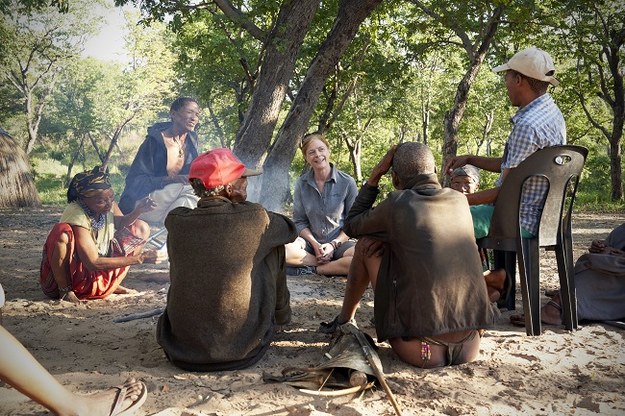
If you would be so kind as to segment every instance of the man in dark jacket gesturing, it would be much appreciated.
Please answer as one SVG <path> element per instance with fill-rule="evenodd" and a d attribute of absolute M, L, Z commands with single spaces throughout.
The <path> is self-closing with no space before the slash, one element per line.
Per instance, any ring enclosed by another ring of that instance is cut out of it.
<path fill-rule="evenodd" d="M 267 350 L 276 326 L 288 323 L 291 316 L 290 297 L 286 282 L 284 244 L 294 241 L 297 236 L 295 225 L 286 217 L 267 211 L 259 204 L 246 202 L 247 177 L 261 173 L 246 168 L 228 149 L 221 148 L 200 155 L 191 164 L 189 179 L 200 200 L 196 209 L 180 207 L 171 211 L 164 222 L 168 232 L 167 244 L 170 261 L 170 284 L 166 309 L 158 322 L 157 339 L 171 362 L 180 368 L 191 371 L 218 371 L 247 367 L 258 361 Z"/>

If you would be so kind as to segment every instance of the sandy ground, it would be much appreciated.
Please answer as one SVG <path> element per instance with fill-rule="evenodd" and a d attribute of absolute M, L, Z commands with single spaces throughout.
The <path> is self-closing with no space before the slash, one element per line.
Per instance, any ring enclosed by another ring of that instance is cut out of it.
<path fill-rule="evenodd" d="M 7 302 L 3 314 L 5 327 L 17 337 L 48 370 L 73 391 L 87 394 L 118 384 L 129 375 L 144 380 L 150 395 L 138 415 L 389 415 L 396 414 L 382 389 L 370 390 L 363 394 L 331 398 L 308 395 L 286 384 L 267 384 L 262 381 L 262 372 L 279 374 L 284 367 L 308 367 L 320 363 L 329 338 L 315 331 L 320 321 L 330 319 L 338 312 L 346 279 L 317 276 L 289 277 L 294 313 L 292 323 L 279 333 L 267 354 L 259 363 L 245 370 L 213 373 L 187 373 L 169 364 L 155 339 L 156 317 L 115 324 L 114 318 L 164 307 L 168 285 L 167 266 L 142 265 L 131 268 L 125 284 L 139 293 L 131 295 L 114 295 L 107 299 L 77 305 L 45 299 L 38 286 L 38 274 L 42 245 L 48 231 L 60 216 L 62 207 L 46 207 L 42 209 L 0 211 L 0 281 L 6 292 Z M 406 415 L 472 415 L 625 414 L 625 352 L 623 331 L 603 324 L 584 324 L 574 334 L 556 326 L 545 326 L 543 336 L 527 337 L 524 329 L 508 324 L 509 311 L 503 311 L 494 330 L 487 332 L 483 340 L 480 360 L 451 368 L 423 370 L 404 365 L 383 342 L 378 351 L 391 389 Z M 581 255 L 592 239 L 604 237 L 613 227 L 625 221 L 625 215 L 579 214 L 574 219 L 575 258 Z M 47 415 L 45 409 L 0 382 L 0 415 Z M 543 252 L 541 285 L 545 289 L 557 288 L 555 255 Z M 369 322 L 373 314 L 372 294 L 368 291 L 357 318 L 362 329 L 375 337 L 375 330 Z M 520 293 L 517 291 L 517 309 L 521 309 Z"/>

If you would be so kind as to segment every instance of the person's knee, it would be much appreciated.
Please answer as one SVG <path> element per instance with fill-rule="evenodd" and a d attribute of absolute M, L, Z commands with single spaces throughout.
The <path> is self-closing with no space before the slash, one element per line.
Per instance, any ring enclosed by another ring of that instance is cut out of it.
<path fill-rule="evenodd" d="M 354 247 L 350 247 L 348 250 L 347 249 L 343 255 L 343 257 L 353 257 L 355 253 L 355 245 Z"/>
<path fill-rule="evenodd" d="M 64 261 L 70 251 L 69 248 L 71 241 L 70 237 L 67 233 L 63 232 L 64 233 L 60 233 L 55 243 L 53 251 L 51 254 L 51 259 L 56 259 L 55 262 Z"/>
<path fill-rule="evenodd" d="M 61 233 L 60 233 L 57 239 L 56 244 L 59 245 L 67 246 L 70 242 L 70 239 L 67 233 L 63 232 Z"/>
<path fill-rule="evenodd" d="M 138 218 L 135 222 L 135 232 L 137 236 L 145 240 L 145 239 L 149 238 L 151 229 L 149 225 L 144 221 L 139 219 Z"/>

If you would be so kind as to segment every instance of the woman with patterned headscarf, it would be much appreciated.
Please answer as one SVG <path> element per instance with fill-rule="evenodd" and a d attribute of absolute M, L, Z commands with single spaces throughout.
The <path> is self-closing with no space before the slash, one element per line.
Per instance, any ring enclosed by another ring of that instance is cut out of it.
<path fill-rule="evenodd" d="M 120 285 L 126 275 L 130 264 L 155 263 L 159 260 L 157 252 L 152 250 L 143 251 L 143 245 L 150 232 L 149 226 L 138 218 L 141 214 L 154 209 L 154 202 L 149 198 L 143 198 L 134 210 L 124 217 L 114 200 L 114 192 L 109 181 L 108 174 L 98 166 L 90 171 L 76 174 L 70 183 L 67 194 L 68 204 L 62 215 L 60 222 L 53 227 L 44 245 L 40 274 L 40 283 L 43 291 L 48 297 L 74 302 L 91 299 L 101 299 L 113 293 L 128 293 L 128 289 Z"/>

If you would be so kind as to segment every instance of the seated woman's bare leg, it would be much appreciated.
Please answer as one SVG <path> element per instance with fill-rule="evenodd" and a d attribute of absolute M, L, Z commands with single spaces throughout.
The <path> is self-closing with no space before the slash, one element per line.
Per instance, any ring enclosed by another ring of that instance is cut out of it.
<path fill-rule="evenodd" d="M 337 259 L 325 264 L 317 265 L 317 273 L 323 275 L 331 276 L 336 275 L 347 275 L 349 271 L 351 263 L 353 257 L 344 256 L 344 257 Z"/>
<path fill-rule="evenodd" d="M 350 267 L 355 251 L 355 246 L 345 251 L 342 257 L 325 264 L 321 264 L 317 266 L 317 272 L 318 274 L 331 276 L 336 275 L 340 275 L 344 276 L 349 274 Z"/>
<path fill-rule="evenodd" d="M 65 288 L 72 285 L 72 278 L 69 272 L 70 241 L 70 237 L 65 233 L 61 233 L 58 239 L 53 246 L 54 248 L 50 260 L 50 267 L 58 289 Z M 63 299 L 72 302 L 76 303 L 80 301 L 73 291 L 69 291 Z"/>
<path fill-rule="evenodd" d="M 285 245 L 285 257 L 286 265 L 295 267 L 310 266 L 317 266 L 317 261 L 314 255 L 308 253 L 302 245 L 300 239 L 297 239 L 293 242 Z"/>
<path fill-rule="evenodd" d="M 69 269 L 69 254 L 70 250 L 69 246 L 70 242 L 69 236 L 65 233 L 61 233 L 58 240 L 55 242 L 53 251 L 51 256 L 50 263 L 55 280 L 59 288 L 65 287 L 71 284 L 71 280 L 68 275 Z"/>
<path fill-rule="evenodd" d="M 117 395 L 117 389 L 111 389 L 89 396 L 82 396 L 74 394 L 61 385 L 30 353 L 25 347 L 4 328 L 0 326 L 0 379 L 6 382 L 22 393 L 39 403 L 57 415 L 109 415 Z M 138 399 L 143 389 L 143 384 L 132 379 L 128 379 L 123 385 L 127 392 L 122 408 L 127 408 Z"/>

